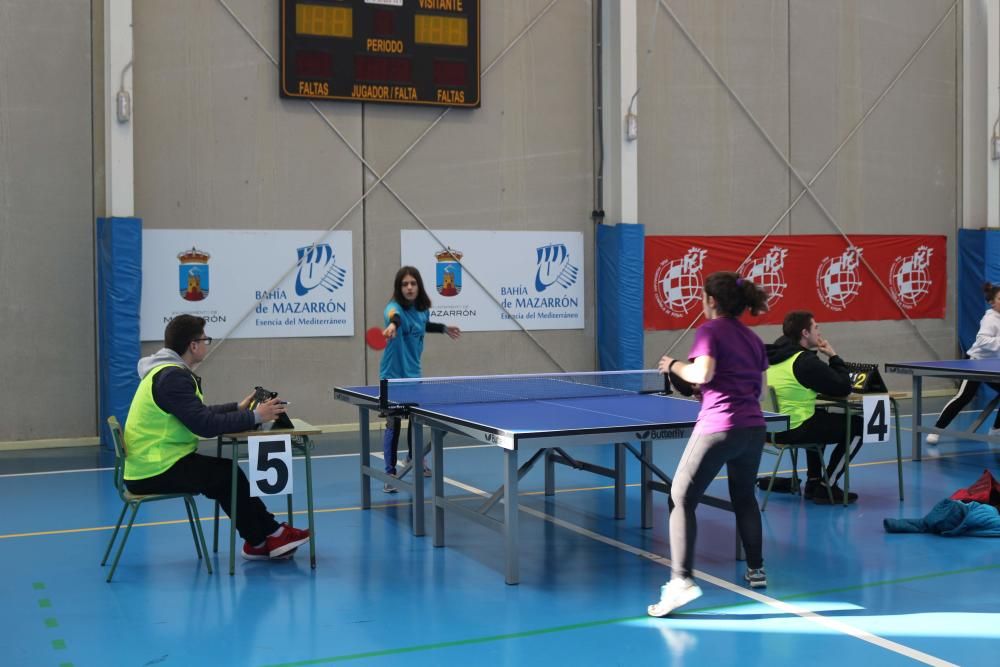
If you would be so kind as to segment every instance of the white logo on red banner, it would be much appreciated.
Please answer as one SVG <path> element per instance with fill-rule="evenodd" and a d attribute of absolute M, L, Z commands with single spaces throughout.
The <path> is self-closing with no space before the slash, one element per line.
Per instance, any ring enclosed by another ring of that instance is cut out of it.
<path fill-rule="evenodd" d="M 859 295 L 862 284 L 858 270 L 863 249 L 856 246 L 850 246 L 841 255 L 834 257 L 827 256 L 819 265 L 816 278 L 818 295 L 825 306 L 834 311 L 842 311 Z"/>
<path fill-rule="evenodd" d="M 847 238 L 840 235 L 787 235 L 763 240 L 758 236 L 647 236 L 644 245 L 644 327 L 648 330 L 675 330 L 696 324 L 701 312 L 701 293 L 705 280 L 715 271 L 735 271 L 768 292 L 768 311 L 758 316 L 745 316 L 746 324 L 781 324 L 788 309 L 800 309 L 823 314 L 823 322 L 941 318 L 945 316 L 947 277 L 947 239 L 943 236 L 918 235 L 900 236 L 858 234 Z"/>
<path fill-rule="evenodd" d="M 697 247 L 691 247 L 683 257 L 678 259 L 665 259 L 659 265 L 656 271 L 654 288 L 657 302 L 663 312 L 675 317 L 683 317 L 702 302 L 703 282 L 701 271 L 707 251 Z"/>
<path fill-rule="evenodd" d="M 765 290 L 768 295 L 767 304 L 770 309 L 782 298 L 787 287 L 783 272 L 788 249 L 777 246 L 772 246 L 763 257 L 753 260 L 745 274 L 742 268 L 739 272 L 746 278 Z"/>
<path fill-rule="evenodd" d="M 933 284 L 929 270 L 930 260 L 933 250 L 926 246 L 919 246 L 912 256 L 897 256 L 890 270 L 890 288 L 897 302 L 904 308 L 908 310 L 914 308 L 929 294 Z"/>

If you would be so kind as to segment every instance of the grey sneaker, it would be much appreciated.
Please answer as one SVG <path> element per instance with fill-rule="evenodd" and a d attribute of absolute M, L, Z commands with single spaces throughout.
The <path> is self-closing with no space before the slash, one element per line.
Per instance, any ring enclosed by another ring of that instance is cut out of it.
<path fill-rule="evenodd" d="M 702 596 L 702 591 L 692 578 L 674 578 L 661 587 L 661 594 L 658 602 L 647 607 L 647 614 L 654 617 L 662 617 L 666 616 L 678 608 Z"/>
<path fill-rule="evenodd" d="M 745 573 L 744 578 L 749 584 L 751 588 L 763 588 L 767 586 L 767 582 L 765 570 L 761 567 L 756 569 L 748 568 Z"/>
<path fill-rule="evenodd" d="M 389 494 L 397 493 L 398 489 L 394 486 L 388 483 L 384 483 L 383 488 L 383 492 Z"/>

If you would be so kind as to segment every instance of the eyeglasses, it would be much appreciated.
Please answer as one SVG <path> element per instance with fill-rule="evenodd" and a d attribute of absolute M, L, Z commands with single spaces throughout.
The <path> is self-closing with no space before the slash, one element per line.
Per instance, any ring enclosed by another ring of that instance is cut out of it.
<path fill-rule="evenodd" d="M 205 346 L 211 345 L 213 341 L 213 337 L 200 337 L 202 338 L 198 338 L 194 339 L 195 342 L 200 341 L 204 342 Z"/>

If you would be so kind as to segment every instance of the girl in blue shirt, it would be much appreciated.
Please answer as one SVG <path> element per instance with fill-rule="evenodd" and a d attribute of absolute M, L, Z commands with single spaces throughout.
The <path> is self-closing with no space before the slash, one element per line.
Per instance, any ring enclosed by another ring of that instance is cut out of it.
<path fill-rule="evenodd" d="M 404 266 L 397 271 L 394 281 L 393 297 L 385 308 L 383 334 L 389 341 L 380 363 L 380 379 L 418 378 L 422 376 L 421 363 L 425 332 L 446 333 L 451 339 L 458 339 L 461 333 L 459 327 L 429 322 L 430 299 L 425 290 L 421 275 L 417 269 L 411 266 Z M 401 419 L 397 417 L 388 417 L 383 441 L 385 473 L 395 475 Z M 396 488 L 386 483 L 382 489 L 387 493 L 396 493 Z M 424 476 L 430 472 L 425 467 Z"/>

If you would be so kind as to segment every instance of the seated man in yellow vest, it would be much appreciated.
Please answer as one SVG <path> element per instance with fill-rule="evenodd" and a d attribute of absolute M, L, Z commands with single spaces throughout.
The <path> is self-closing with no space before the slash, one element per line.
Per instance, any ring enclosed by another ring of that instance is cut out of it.
<path fill-rule="evenodd" d="M 249 409 L 252 394 L 239 403 L 208 405 L 204 404 L 200 378 L 191 370 L 206 357 L 212 338 L 204 336 L 205 319 L 190 315 L 177 315 L 166 325 L 164 347 L 151 356 L 141 359 L 137 365 L 141 381 L 131 404 L 125 428 L 126 457 L 124 477 L 127 488 L 134 494 L 180 493 L 202 494 L 219 502 L 224 511 L 231 516 L 232 460 L 197 454 L 199 438 L 213 438 L 221 434 L 248 431 L 261 422 L 272 420 L 285 411 L 284 403 L 277 398 L 262 403 L 253 410 Z M 244 541 L 242 556 L 249 560 L 281 559 L 290 557 L 297 547 L 309 540 L 309 532 L 278 523 L 259 498 L 251 497 L 248 480 L 242 470 L 238 470 L 237 491 L 237 529 Z"/>
<path fill-rule="evenodd" d="M 843 398 L 851 393 L 851 384 L 847 368 L 830 343 L 821 334 L 819 325 L 809 311 L 791 311 L 783 318 L 783 335 L 767 347 L 768 357 L 767 384 L 775 389 L 779 410 L 790 417 L 790 430 L 775 434 L 775 441 L 782 443 L 837 443 L 827 465 L 827 473 L 834 502 L 843 503 L 843 491 L 837 484 L 845 465 L 845 453 L 848 449 L 846 424 L 844 416 L 816 409 L 817 394 Z M 807 450 L 807 479 L 802 496 L 819 504 L 829 504 L 830 498 L 822 481 L 823 461 L 819 453 Z M 862 437 L 862 419 L 860 415 L 852 415 L 850 460 L 860 451 Z M 821 361 L 817 351 L 828 357 L 828 364 Z M 858 496 L 851 491 L 848 500 L 853 503 Z"/>

